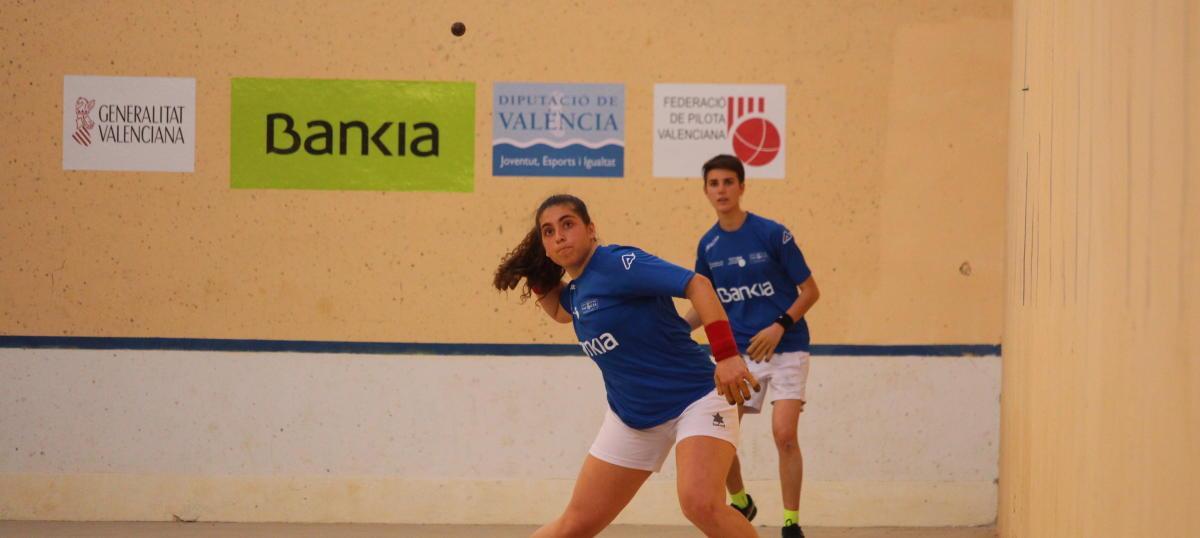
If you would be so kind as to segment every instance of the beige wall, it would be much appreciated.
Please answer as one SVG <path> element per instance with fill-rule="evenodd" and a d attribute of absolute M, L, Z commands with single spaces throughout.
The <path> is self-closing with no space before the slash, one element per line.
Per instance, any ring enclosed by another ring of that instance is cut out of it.
<path fill-rule="evenodd" d="M 1200 130 L 1200 31 L 1200 4 L 1194 1 L 1044 2 L 1021 0 L 1015 6 L 1014 64 L 1011 84 L 1007 280 L 1002 409 L 1000 528 L 1003 537 L 1179 536 L 1200 536 L 1200 441 L 1200 337 L 1200 162 L 1196 135 Z"/>
<path fill-rule="evenodd" d="M 697 237 L 713 220 L 697 180 L 650 178 L 653 83 L 659 82 L 780 83 L 788 89 L 787 181 L 752 181 L 745 203 L 752 209 L 782 221 L 796 233 L 824 292 L 810 319 L 818 344 L 992 344 L 1001 339 L 1005 152 L 1012 23 L 1007 2 L 406 2 L 0 2 L 0 118 L 0 247 L 0 334 L 521 343 L 574 341 L 571 332 L 488 287 L 495 263 L 522 236 L 541 197 L 566 190 L 588 200 L 605 241 L 636 245 L 689 266 Z M 0 349 L 0 393 L 14 402 L 0 406 L 0 518 L 261 520 L 528 523 L 542 522 L 562 507 L 603 405 L 599 375 L 582 357 L 451 357 Z M 999 357 L 886 357 L 814 357 L 809 403 L 801 425 L 806 455 L 805 521 L 829 525 L 969 525 L 989 523 L 995 515 Z M 474 81 L 476 85 L 476 189 L 470 194 L 238 190 L 229 189 L 230 78 L 281 77 Z M 509 179 L 490 176 L 491 90 L 495 81 L 613 82 L 627 85 L 626 179 Z M 197 158 L 195 174 L 62 172 L 61 81 L 66 74 L 195 77 L 197 84 Z M 774 455 L 765 419 L 749 422 L 743 464 L 769 519 L 778 516 Z M 622 522 L 681 523 L 669 472 L 650 481 Z M 517 387 L 533 377 L 546 400 L 532 403 Z M 455 40 L 447 28 L 462 19 L 469 33 Z M 433 490 L 446 505 L 413 503 Z M 441 509 L 466 504 L 482 507 L 465 514 Z"/>
<path fill-rule="evenodd" d="M 813 314 L 815 340 L 830 343 L 997 343 L 1001 334 L 1003 181 L 1010 16 L 1006 2 L 650 2 L 586 3 L 534 2 L 121 2 L 4 2 L 0 40 L 3 73 L 0 237 L 9 256 L 0 257 L 0 333 L 34 335 L 135 336 L 454 342 L 571 342 L 572 336 L 488 289 L 492 269 L 531 224 L 530 212 L 546 194 L 569 190 L 591 203 L 603 240 L 639 246 L 683 265 L 692 264 L 695 241 L 713 219 L 696 180 L 651 178 L 652 85 L 656 82 L 781 83 L 788 90 L 787 181 L 752 182 L 747 207 L 782 221 L 796 232 L 827 298 Z M 473 81 L 477 83 L 476 191 L 465 194 L 233 190 L 228 187 L 230 77 L 287 77 Z M 491 86 L 494 81 L 615 82 L 627 85 L 626 178 L 617 180 L 496 179 L 490 175 Z M 61 168 L 61 87 L 65 74 L 196 77 L 197 83 L 197 158 L 195 174 L 64 172 Z M 466 21 L 468 34 L 454 39 L 447 29 L 454 20 Z"/>

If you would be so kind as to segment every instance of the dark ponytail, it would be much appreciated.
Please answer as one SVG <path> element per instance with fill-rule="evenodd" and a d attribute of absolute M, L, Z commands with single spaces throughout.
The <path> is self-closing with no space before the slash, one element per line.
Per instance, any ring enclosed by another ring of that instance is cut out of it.
<path fill-rule="evenodd" d="M 583 201 L 573 195 L 557 194 L 544 200 L 535 213 L 533 227 L 518 245 L 504 256 L 494 275 L 493 284 L 500 292 L 517 288 L 522 278 L 526 281 L 521 294 L 522 301 L 531 296 L 531 288 L 536 288 L 549 290 L 558 285 L 565 273 L 564 268 L 553 262 L 546 254 L 541 239 L 540 217 L 545 209 L 558 205 L 567 205 L 587 225 L 592 223 L 586 206 Z"/>

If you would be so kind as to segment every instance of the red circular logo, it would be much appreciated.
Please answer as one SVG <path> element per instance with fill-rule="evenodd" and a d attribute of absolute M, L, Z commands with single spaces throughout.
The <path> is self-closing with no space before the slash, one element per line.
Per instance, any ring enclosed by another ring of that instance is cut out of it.
<path fill-rule="evenodd" d="M 763 166 L 773 161 L 780 149 L 781 134 L 773 124 L 765 119 L 756 117 L 748 119 L 739 124 L 734 131 L 733 141 L 733 148 L 735 155 L 747 165 L 754 166 Z"/>

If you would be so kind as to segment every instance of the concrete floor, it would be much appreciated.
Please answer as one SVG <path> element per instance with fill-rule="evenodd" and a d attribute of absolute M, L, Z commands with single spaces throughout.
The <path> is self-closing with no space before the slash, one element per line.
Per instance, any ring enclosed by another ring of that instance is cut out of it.
<path fill-rule="evenodd" d="M 281 537 L 311 538 L 320 537 L 355 538 L 380 537 L 429 538 L 469 537 L 512 538 L 529 536 L 537 527 L 531 526 L 461 526 L 427 525 L 339 524 L 280 524 L 132 522 L 48 522 L 0 521 L 0 537 L 27 538 L 220 538 Z M 807 538 L 995 538 L 995 527 L 919 528 L 828 528 L 812 527 L 805 530 Z M 671 538 L 700 537 L 701 533 L 690 527 L 616 525 L 599 535 L 608 538 L 629 538 L 638 537 Z M 779 535 L 778 527 L 758 527 L 760 537 L 774 537 Z"/>

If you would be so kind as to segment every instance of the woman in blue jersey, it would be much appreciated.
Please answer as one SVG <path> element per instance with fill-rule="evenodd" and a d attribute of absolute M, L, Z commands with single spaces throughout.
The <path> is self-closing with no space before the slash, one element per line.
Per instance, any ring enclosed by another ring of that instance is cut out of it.
<path fill-rule="evenodd" d="M 809 332 L 804 316 L 819 297 L 819 289 L 792 234 L 779 223 L 743 210 L 740 203 L 745 190 L 745 174 L 742 162 L 732 155 L 718 155 L 703 165 L 704 191 L 719 220 L 701 238 L 697 247 L 696 272 L 712 280 L 727 313 L 739 348 L 746 350 L 749 369 L 765 387 L 739 407 L 739 417 L 744 413 L 760 413 L 765 399 L 772 404 L 772 429 L 779 458 L 779 469 L 784 511 L 782 537 L 787 538 L 804 538 L 798 522 L 799 501 L 803 472 L 803 462 L 797 435 L 798 420 L 806 400 L 805 391 L 809 365 Z M 758 511 L 744 487 L 738 461 L 735 457 L 726 482 L 733 506 L 750 520 Z M 693 311 L 686 316 L 693 329 L 699 327 L 701 318 Z"/>
<path fill-rule="evenodd" d="M 553 320 L 572 324 L 584 353 L 599 366 L 606 390 L 609 409 L 580 472 L 571 499 L 563 514 L 537 531 L 533 536 L 593 536 L 607 526 L 621 511 L 652 472 L 658 471 L 673 445 L 676 453 L 678 495 L 684 515 L 708 536 L 745 537 L 758 536 L 747 520 L 724 503 L 721 485 L 734 458 L 740 430 L 735 405 L 748 399 L 757 383 L 738 354 L 726 316 L 709 280 L 633 247 L 597 244 L 596 230 L 583 201 L 569 195 L 555 195 L 544 201 L 535 213 L 535 225 L 518 247 L 505 256 L 495 274 L 494 285 L 501 290 L 515 289 L 525 279 L 524 299 L 536 294 L 538 304 Z M 690 328 L 674 309 L 672 297 L 687 297 L 709 335 L 716 366 L 690 335 Z M 564 273 L 572 280 L 562 282 Z"/>

